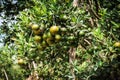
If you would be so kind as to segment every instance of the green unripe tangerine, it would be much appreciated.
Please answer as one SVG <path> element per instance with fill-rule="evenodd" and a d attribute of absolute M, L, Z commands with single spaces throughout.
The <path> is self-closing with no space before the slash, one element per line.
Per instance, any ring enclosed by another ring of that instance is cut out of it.
<path fill-rule="evenodd" d="M 68 40 L 74 40 L 76 38 L 74 36 L 70 36 L 69 35 Z"/>
<path fill-rule="evenodd" d="M 79 34 L 80 35 L 84 35 L 86 33 L 84 31 L 80 31 Z"/>
<path fill-rule="evenodd" d="M 42 34 L 44 32 L 40 29 L 36 30 L 33 30 L 33 33 L 36 35 Z"/>
<path fill-rule="evenodd" d="M 42 47 L 47 47 L 47 45 L 46 41 L 42 41 L 42 44 L 41 42 Z"/>
<path fill-rule="evenodd" d="M 49 38 L 53 37 L 52 36 L 52 35 L 49 31 L 47 34 L 48 39 Z"/>
<path fill-rule="evenodd" d="M 47 39 L 47 34 L 45 32 L 42 37 L 44 41 L 45 40 Z"/>
<path fill-rule="evenodd" d="M 62 37 L 58 34 L 56 34 L 55 37 L 56 40 L 60 40 L 61 38 Z"/>
<path fill-rule="evenodd" d="M 43 50 L 44 48 L 40 45 L 37 46 L 37 47 L 39 50 Z"/>

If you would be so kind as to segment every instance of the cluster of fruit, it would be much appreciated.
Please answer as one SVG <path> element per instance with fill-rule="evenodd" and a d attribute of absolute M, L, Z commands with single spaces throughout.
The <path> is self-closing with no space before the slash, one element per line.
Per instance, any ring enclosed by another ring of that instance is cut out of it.
<path fill-rule="evenodd" d="M 68 30 L 65 28 L 61 28 L 58 26 L 51 26 L 50 28 L 44 29 L 44 27 L 39 27 L 39 25 L 38 24 L 30 23 L 30 25 L 29 25 L 33 32 L 34 36 L 33 39 L 34 37 L 34 41 L 37 41 L 35 42 L 40 43 L 39 48 L 43 49 L 44 48 L 48 46 L 50 46 L 58 42 L 62 39 L 61 34 L 62 33 L 64 33 Z"/>

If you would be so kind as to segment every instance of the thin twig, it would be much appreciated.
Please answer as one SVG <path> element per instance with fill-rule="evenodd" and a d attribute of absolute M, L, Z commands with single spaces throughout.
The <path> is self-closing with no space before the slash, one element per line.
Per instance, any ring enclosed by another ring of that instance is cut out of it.
<path fill-rule="evenodd" d="M 97 2 L 99 10 L 100 9 L 101 9 L 100 3 L 98 2 Z"/>
<path fill-rule="evenodd" d="M 86 39 L 83 40 L 88 43 L 90 45 L 92 44 Z"/>
<path fill-rule="evenodd" d="M 33 74 L 36 78 L 38 80 L 39 79 L 38 74 L 36 70 L 37 69 L 37 65 L 34 60 L 32 63 L 35 70 Z"/>
<path fill-rule="evenodd" d="M 93 9 L 92 6 L 92 2 L 89 0 L 88 1 L 88 5 L 89 3 L 88 11 L 91 13 L 89 14 L 93 14 L 97 19 L 101 19 L 100 18 L 97 14 Z"/>
<path fill-rule="evenodd" d="M 6 79 L 7 80 L 9 80 L 6 72 L 4 68 L 3 71 L 5 75 Z"/>
<path fill-rule="evenodd" d="M 32 63 L 35 70 L 36 70 L 37 66 L 34 61 Z"/>

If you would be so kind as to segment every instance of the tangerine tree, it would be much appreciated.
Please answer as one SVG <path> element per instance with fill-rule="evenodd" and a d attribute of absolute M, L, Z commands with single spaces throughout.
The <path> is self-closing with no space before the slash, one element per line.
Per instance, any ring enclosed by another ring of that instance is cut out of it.
<path fill-rule="evenodd" d="M 117 1 L 118 3 L 112 2 L 111 3 L 107 0 L 102 0 L 104 1 L 98 0 L 93 1 L 91 0 L 82 0 L 75 3 L 70 0 L 32 0 L 34 5 L 29 8 L 27 8 L 20 12 L 17 17 L 17 23 L 13 25 L 12 30 L 16 31 L 12 33 L 15 35 L 10 37 L 9 45 L 7 44 L 2 48 L 1 53 L 1 71 L 2 78 L 10 78 L 13 80 L 19 80 L 23 79 L 32 80 L 32 79 L 37 80 L 64 80 L 68 79 L 73 80 L 99 80 L 103 79 L 106 80 L 110 80 L 119 79 L 120 75 L 119 73 L 120 71 L 119 66 L 120 66 L 119 62 L 120 42 L 119 43 L 120 36 L 118 35 L 119 31 L 119 17 L 114 16 L 119 14 L 119 4 L 119 0 Z M 110 4 L 104 4 L 102 3 L 108 3 Z"/>

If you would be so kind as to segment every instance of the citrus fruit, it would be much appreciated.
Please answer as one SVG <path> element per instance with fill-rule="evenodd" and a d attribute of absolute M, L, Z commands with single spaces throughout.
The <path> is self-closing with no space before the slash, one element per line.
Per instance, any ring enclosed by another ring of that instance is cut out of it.
<path fill-rule="evenodd" d="M 120 42 L 115 42 L 114 45 L 114 47 L 120 47 Z"/>
<path fill-rule="evenodd" d="M 57 26 L 54 26 L 50 27 L 50 32 L 51 34 L 55 34 L 59 31 L 59 27 Z"/>
<path fill-rule="evenodd" d="M 58 34 L 56 34 L 55 37 L 56 40 L 60 40 L 61 38 L 62 37 Z"/>
<path fill-rule="evenodd" d="M 18 59 L 18 64 L 21 64 L 19 65 L 24 64 L 24 60 L 22 59 Z"/>
<path fill-rule="evenodd" d="M 39 29 L 39 25 L 37 24 L 32 24 L 31 28 L 33 29 L 31 30 L 35 30 Z"/>
<path fill-rule="evenodd" d="M 41 40 L 41 36 L 36 35 L 35 37 L 34 35 L 34 39 L 36 42 L 40 42 Z"/>

